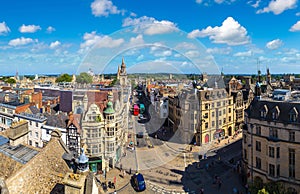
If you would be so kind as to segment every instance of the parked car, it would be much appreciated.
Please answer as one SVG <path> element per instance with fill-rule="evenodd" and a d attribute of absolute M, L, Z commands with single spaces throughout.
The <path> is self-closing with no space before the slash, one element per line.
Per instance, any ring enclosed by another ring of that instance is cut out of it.
<path fill-rule="evenodd" d="M 142 174 L 141 173 L 138 173 L 134 174 L 131 178 L 131 183 L 133 187 L 136 191 L 144 191 L 146 188 L 146 186 L 144 178 Z"/>

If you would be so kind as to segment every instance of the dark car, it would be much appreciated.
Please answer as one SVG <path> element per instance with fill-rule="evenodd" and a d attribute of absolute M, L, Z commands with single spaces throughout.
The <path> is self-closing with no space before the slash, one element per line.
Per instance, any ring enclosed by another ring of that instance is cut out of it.
<path fill-rule="evenodd" d="M 145 181 L 142 174 L 141 173 L 137 173 L 135 174 L 131 177 L 131 181 L 133 188 L 137 191 L 143 191 L 147 188 L 146 187 Z"/>

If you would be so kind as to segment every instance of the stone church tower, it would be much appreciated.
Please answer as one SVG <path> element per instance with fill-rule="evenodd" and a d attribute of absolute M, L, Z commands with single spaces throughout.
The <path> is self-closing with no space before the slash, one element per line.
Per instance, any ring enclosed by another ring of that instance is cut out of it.
<path fill-rule="evenodd" d="M 122 58 L 122 62 L 120 72 L 119 71 L 120 85 L 122 86 L 126 86 L 127 84 L 127 77 L 126 66 L 124 62 L 124 58 Z"/>

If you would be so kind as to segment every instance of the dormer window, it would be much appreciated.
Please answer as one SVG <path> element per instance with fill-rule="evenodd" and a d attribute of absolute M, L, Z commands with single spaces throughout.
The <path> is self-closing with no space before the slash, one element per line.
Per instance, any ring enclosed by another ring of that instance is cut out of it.
<path fill-rule="evenodd" d="M 292 122 L 296 122 L 297 121 L 298 113 L 297 109 L 295 107 L 290 111 L 289 116 L 289 120 Z"/>
<path fill-rule="evenodd" d="M 266 118 L 268 109 L 266 105 L 264 105 L 262 109 L 260 111 L 260 117 L 262 118 Z"/>
<path fill-rule="evenodd" d="M 273 120 L 277 120 L 279 116 L 280 111 L 279 110 L 278 106 L 276 106 L 272 111 L 272 118 Z"/>

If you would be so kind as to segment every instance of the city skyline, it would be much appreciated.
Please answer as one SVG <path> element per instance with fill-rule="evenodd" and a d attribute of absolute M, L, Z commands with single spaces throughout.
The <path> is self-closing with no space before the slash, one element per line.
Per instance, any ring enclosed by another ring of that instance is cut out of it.
<path fill-rule="evenodd" d="M 21 74 L 42 74 L 77 73 L 89 54 L 96 44 L 101 45 L 101 52 L 108 50 L 121 51 L 116 55 L 108 57 L 100 63 L 112 63 L 114 71 L 120 63 L 120 59 L 124 56 L 126 65 L 156 64 L 158 68 L 162 63 L 176 67 L 182 67 L 181 73 L 192 73 L 195 64 L 201 72 L 207 72 L 197 59 L 209 58 L 213 65 L 217 65 L 213 72 L 222 69 L 225 74 L 245 73 L 254 74 L 257 70 L 258 60 L 263 73 L 268 66 L 272 73 L 297 73 L 297 67 L 299 67 L 300 49 L 296 41 L 299 36 L 300 26 L 300 12 L 297 0 L 246 1 L 236 0 L 190 0 L 183 3 L 168 0 L 164 1 L 136 1 L 106 0 L 62 2 L 56 1 L 35 1 L 25 2 L 17 0 L 13 3 L 1 3 L 0 12 L 0 65 L 2 69 L 2 74 L 13 74 L 17 71 Z M 172 42 L 174 37 L 179 34 L 182 39 L 178 39 L 176 44 Z M 120 32 L 130 29 L 130 33 L 125 35 Z M 99 67 L 96 65 L 95 72 L 99 73 Z M 97 64 L 102 68 L 105 64 Z"/>

